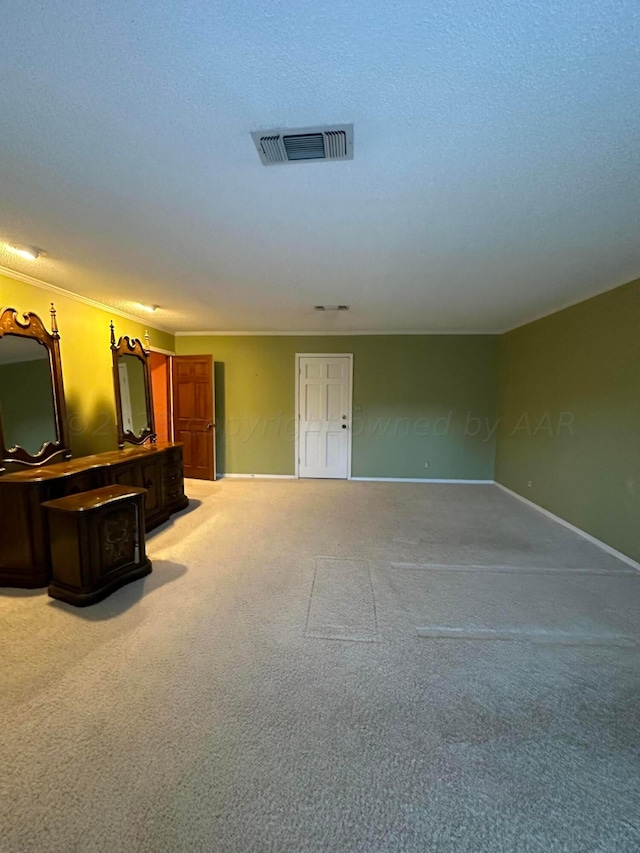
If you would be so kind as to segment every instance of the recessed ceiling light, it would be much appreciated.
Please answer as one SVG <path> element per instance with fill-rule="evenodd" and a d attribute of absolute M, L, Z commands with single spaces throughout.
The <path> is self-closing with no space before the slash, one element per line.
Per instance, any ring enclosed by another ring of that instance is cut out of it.
<path fill-rule="evenodd" d="M 315 305 L 313 310 L 320 311 L 348 311 L 350 306 L 346 305 Z"/>
<path fill-rule="evenodd" d="M 24 246 L 7 245 L 7 249 L 11 252 L 25 259 L 34 261 L 39 258 L 42 251 L 34 247 Z"/>

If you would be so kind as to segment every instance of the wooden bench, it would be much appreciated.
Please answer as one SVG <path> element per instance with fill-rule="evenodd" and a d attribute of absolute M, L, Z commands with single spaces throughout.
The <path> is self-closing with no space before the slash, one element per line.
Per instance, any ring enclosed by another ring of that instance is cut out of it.
<path fill-rule="evenodd" d="M 49 596 L 77 606 L 85 606 L 101 600 L 120 587 L 150 573 L 152 568 L 145 551 L 144 502 L 147 489 L 120 485 L 111 485 L 43 503 L 48 519 L 52 572 L 52 579 L 48 589 Z"/>

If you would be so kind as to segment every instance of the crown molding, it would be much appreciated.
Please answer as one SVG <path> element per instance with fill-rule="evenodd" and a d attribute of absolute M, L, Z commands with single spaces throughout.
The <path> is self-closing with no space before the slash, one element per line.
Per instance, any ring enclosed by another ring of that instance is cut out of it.
<path fill-rule="evenodd" d="M 55 293 L 111 314 L 177 337 L 258 336 L 283 336 L 292 337 L 321 336 L 329 337 L 374 336 L 469 336 L 500 336 L 548 317 L 632 282 L 621 282 L 564 304 L 503 329 L 475 331 L 464 330 L 367 330 L 321 331 L 317 330 L 269 331 L 265 330 L 189 331 L 175 331 L 154 322 L 147 322 L 147 318 L 137 316 L 85 296 L 0 265 L 0 275 Z"/>
<path fill-rule="evenodd" d="M 33 277 L 29 275 L 15 271 L 0 265 L 0 275 L 4 276 L 65 297 L 122 318 L 130 320 L 144 326 L 173 335 L 173 331 L 154 322 L 145 322 L 144 318 L 138 317 L 111 306 Z"/>
<path fill-rule="evenodd" d="M 178 331 L 173 334 L 177 337 L 257 336 L 277 336 L 298 337 L 317 336 L 326 337 L 379 336 L 429 336 L 442 335 L 465 336 L 471 335 L 480 336 L 497 336 L 503 333 L 499 331 L 429 330 L 409 330 L 387 331 L 374 330 L 316 331 L 231 331 Z"/>
<path fill-rule="evenodd" d="M 219 331 L 174 331 L 154 322 L 146 322 L 146 318 L 139 317 L 85 296 L 0 265 L 0 275 L 46 290 L 114 315 L 178 337 L 246 336 L 278 336 L 295 337 L 320 336 L 324 337 L 378 336 L 412 336 L 455 335 L 496 336 L 503 333 L 497 330 L 480 331 L 458 330 L 351 330 L 339 331 L 333 330 L 325 331 L 317 330 L 269 331 L 265 330 L 251 331 Z"/>
<path fill-rule="evenodd" d="M 638 280 L 634 279 L 626 280 L 596 291 L 590 294 L 565 303 L 549 311 L 533 316 L 526 320 L 518 322 L 516 325 L 506 328 L 501 334 L 506 334 L 561 312 L 617 289 Z"/>

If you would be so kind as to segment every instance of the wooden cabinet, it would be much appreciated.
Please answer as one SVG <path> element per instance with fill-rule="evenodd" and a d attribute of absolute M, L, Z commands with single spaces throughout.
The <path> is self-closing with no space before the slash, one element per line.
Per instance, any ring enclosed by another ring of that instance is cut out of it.
<path fill-rule="evenodd" d="M 145 503 L 145 519 L 147 531 L 152 529 L 168 518 L 162 489 L 163 479 L 163 471 L 168 459 L 155 457 L 149 459 L 137 460 L 128 464 L 114 467 L 111 471 L 111 475 L 108 479 L 110 484 L 141 488 L 147 489 Z"/>
<path fill-rule="evenodd" d="M 145 504 L 145 528 L 147 532 L 166 521 L 172 514 L 188 506 L 188 499 L 185 495 L 181 444 L 165 443 L 130 448 L 81 458 L 51 465 L 9 473 L 0 477 L 0 585 L 33 588 L 47 586 L 51 579 L 49 532 L 43 503 L 109 485 L 120 485 L 147 489 Z"/>
<path fill-rule="evenodd" d="M 76 606 L 85 606 L 101 600 L 118 588 L 151 572 L 151 564 L 145 553 L 144 522 L 144 508 L 145 490 L 141 488 L 113 485 L 48 502 L 43 505 L 48 515 L 52 569 L 52 581 L 49 587 L 49 595 Z"/>

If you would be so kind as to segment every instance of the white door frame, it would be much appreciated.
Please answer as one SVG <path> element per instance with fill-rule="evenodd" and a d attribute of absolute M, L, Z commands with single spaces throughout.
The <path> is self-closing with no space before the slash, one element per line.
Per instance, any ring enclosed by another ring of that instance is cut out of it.
<path fill-rule="evenodd" d="M 294 453 L 295 459 L 295 478 L 300 478 L 299 470 L 300 466 L 300 451 L 299 442 L 300 438 L 299 427 L 300 418 L 299 405 L 299 393 L 300 359 L 317 357 L 322 358 L 340 357 L 349 359 L 349 382 L 348 405 L 348 427 L 349 440 L 347 446 L 347 480 L 352 480 L 352 442 L 353 438 L 352 429 L 353 399 L 353 353 L 314 353 L 296 353 L 295 364 L 295 439 Z"/>

